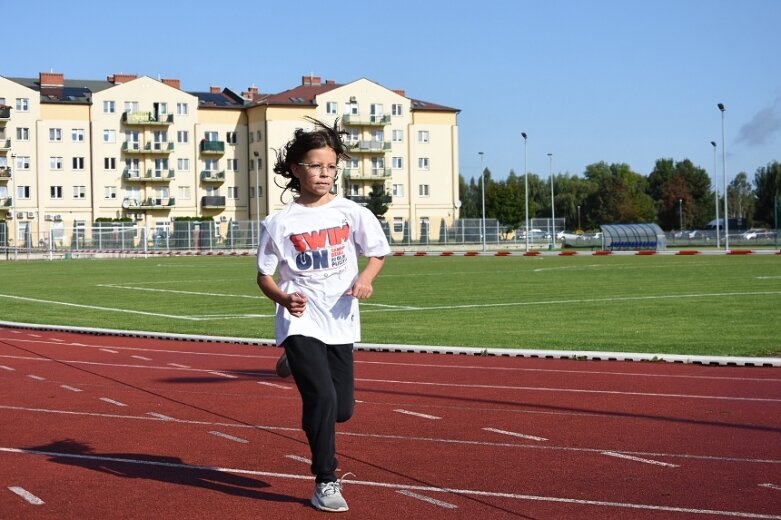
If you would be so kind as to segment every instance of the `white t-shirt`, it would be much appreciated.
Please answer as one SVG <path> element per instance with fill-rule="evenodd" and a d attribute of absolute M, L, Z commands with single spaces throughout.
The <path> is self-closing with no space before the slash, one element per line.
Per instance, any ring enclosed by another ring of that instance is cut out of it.
<path fill-rule="evenodd" d="M 275 328 L 276 342 L 280 345 L 289 335 L 303 335 L 316 338 L 327 344 L 345 344 L 360 341 L 360 325 L 358 299 L 344 294 L 351 289 L 358 276 L 358 255 L 373 257 L 385 256 L 390 253 L 389 245 L 378 220 L 369 210 L 348 199 L 337 197 L 326 204 L 316 207 L 306 207 L 293 202 L 277 213 L 266 217 L 261 226 L 257 261 L 258 271 L 265 275 L 273 275 L 279 269 L 278 284 L 281 290 L 287 293 L 299 292 L 309 298 L 302 317 L 293 317 L 282 305 L 277 305 Z"/>

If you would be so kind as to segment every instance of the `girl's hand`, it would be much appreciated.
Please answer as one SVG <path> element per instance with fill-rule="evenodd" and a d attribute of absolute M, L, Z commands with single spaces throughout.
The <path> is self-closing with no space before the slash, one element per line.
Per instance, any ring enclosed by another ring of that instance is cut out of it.
<path fill-rule="evenodd" d="M 351 289 L 347 294 L 359 299 L 367 299 L 372 296 L 373 291 L 373 287 L 371 281 L 365 280 L 363 276 L 359 276 L 355 283 Z"/>
<path fill-rule="evenodd" d="M 305 310 L 307 302 L 307 297 L 297 292 L 287 294 L 287 298 L 283 305 L 293 317 L 301 317 Z"/>

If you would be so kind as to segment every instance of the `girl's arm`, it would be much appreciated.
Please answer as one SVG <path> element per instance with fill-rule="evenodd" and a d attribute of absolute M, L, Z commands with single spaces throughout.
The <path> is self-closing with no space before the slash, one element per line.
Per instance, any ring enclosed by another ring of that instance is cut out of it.
<path fill-rule="evenodd" d="M 367 299 L 372 295 L 373 291 L 372 283 L 379 273 L 384 265 L 384 257 L 369 257 L 367 265 L 357 278 L 355 283 L 352 288 L 347 294 L 355 297 L 359 299 Z"/>
<path fill-rule="evenodd" d="M 257 278 L 257 283 L 263 294 L 276 303 L 286 308 L 291 315 L 299 317 L 303 314 L 306 306 L 307 300 L 306 296 L 302 295 L 297 292 L 288 294 L 281 290 L 272 276 L 258 273 Z"/>

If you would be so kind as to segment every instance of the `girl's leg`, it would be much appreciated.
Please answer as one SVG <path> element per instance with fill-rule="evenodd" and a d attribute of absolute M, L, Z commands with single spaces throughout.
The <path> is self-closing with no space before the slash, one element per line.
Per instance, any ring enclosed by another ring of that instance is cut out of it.
<path fill-rule="evenodd" d="M 312 464 L 311 469 L 318 483 L 336 481 L 337 461 L 335 457 L 335 425 L 337 421 L 346 421 L 352 414 L 354 403 L 353 394 L 352 345 L 349 346 L 349 355 L 345 346 L 328 346 L 317 339 L 301 336 L 292 336 L 285 339 L 284 346 L 292 374 L 302 398 L 302 427 L 307 436 L 312 454 Z"/>

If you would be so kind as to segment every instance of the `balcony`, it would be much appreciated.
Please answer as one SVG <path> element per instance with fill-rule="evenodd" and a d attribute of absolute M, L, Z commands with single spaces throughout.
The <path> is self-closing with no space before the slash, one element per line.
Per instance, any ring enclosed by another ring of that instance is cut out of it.
<path fill-rule="evenodd" d="M 167 183 L 175 179 L 175 169 L 148 169 L 146 173 L 145 180 L 152 183 Z"/>
<path fill-rule="evenodd" d="M 122 145 L 121 152 L 128 154 L 143 154 L 144 150 L 139 142 L 129 141 L 125 141 Z"/>
<path fill-rule="evenodd" d="M 382 181 L 392 176 L 392 172 L 390 168 L 373 168 L 369 171 L 363 171 L 360 169 L 344 169 L 344 177 L 352 181 Z"/>
<path fill-rule="evenodd" d="M 224 209 L 226 205 L 226 196 L 203 196 L 201 199 L 201 207 L 204 209 Z"/>
<path fill-rule="evenodd" d="M 0 106 L 0 123 L 3 123 L 10 120 L 11 114 L 11 106 L 7 106 L 3 105 L 5 106 Z"/>
<path fill-rule="evenodd" d="M 127 212 L 132 213 L 145 212 L 149 210 L 166 210 L 175 206 L 175 198 L 170 197 L 166 198 L 162 198 L 148 197 L 148 198 L 139 203 L 136 199 L 128 198 L 124 199 L 122 206 Z"/>
<path fill-rule="evenodd" d="M 0 167 L 0 182 L 6 182 L 11 178 L 12 174 L 11 168 L 7 166 L 2 166 L 4 167 Z"/>
<path fill-rule="evenodd" d="M 213 172 L 215 171 L 206 170 L 201 172 L 200 177 L 202 183 L 219 184 L 223 183 L 225 180 L 225 171 Z"/>
<path fill-rule="evenodd" d="M 342 124 L 346 126 L 375 126 L 380 127 L 390 125 L 390 115 L 376 115 L 362 116 L 351 114 L 343 115 Z"/>
<path fill-rule="evenodd" d="M 174 120 L 174 114 L 162 115 L 163 116 L 156 115 L 151 112 L 123 112 L 121 122 L 127 126 L 167 126 L 173 124 Z"/>
<path fill-rule="evenodd" d="M 0 140 L 0 152 L 7 152 L 11 150 L 11 142 L 10 138 L 5 140 Z"/>
<path fill-rule="evenodd" d="M 348 144 L 348 154 L 382 154 L 391 150 L 391 143 L 387 141 L 380 142 L 378 141 L 360 141 L 358 142 Z"/>
<path fill-rule="evenodd" d="M 200 150 L 203 155 L 220 155 L 224 154 L 225 148 L 225 141 L 210 141 L 202 140 L 200 143 Z"/>
<path fill-rule="evenodd" d="M 144 152 L 148 154 L 168 154 L 174 151 L 174 143 L 162 142 L 148 142 L 144 148 Z"/>
<path fill-rule="evenodd" d="M 362 205 L 367 205 L 371 197 L 367 196 L 359 195 L 347 195 L 344 197 L 355 202 Z M 389 195 L 383 195 L 381 198 L 381 203 L 388 204 L 392 202 L 392 197 Z"/>
<path fill-rule="evenodd" d="M 0 198 L 0 207 L 2 207 L 9 208 L 13 206 L 13 198 L 10 196 L 4 198 Z"/>

